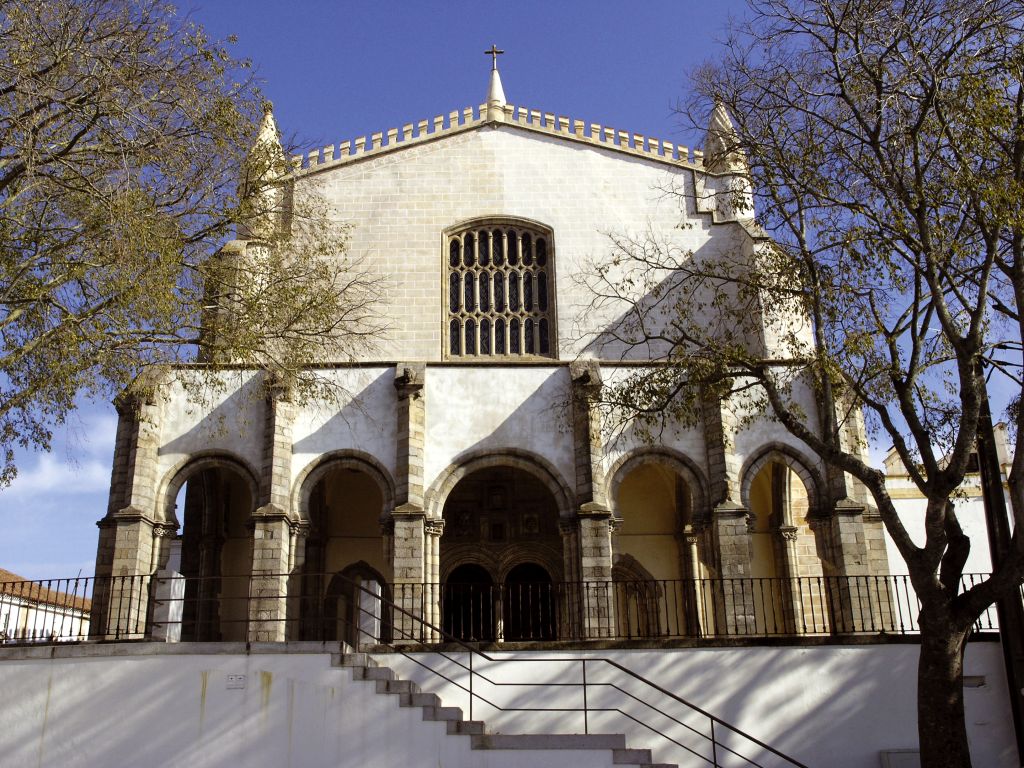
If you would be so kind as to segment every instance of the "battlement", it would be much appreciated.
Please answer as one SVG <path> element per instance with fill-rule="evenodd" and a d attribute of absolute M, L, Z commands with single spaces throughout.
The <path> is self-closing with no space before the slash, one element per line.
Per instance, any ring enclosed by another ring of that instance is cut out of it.
<path fill-rule="evenodd" d="M 504 105 L 505 123 L 647 158 L 678 165 L 699 166 L 703 165 L 703 151 L 660 139 L 581 120 L 520 106 Z M 487 122 L 487 104 L 469 107 L 380 132 L 346 141 L 317 148 L 291 158 L 293 170 L 302 173 L 314 171 L 470 129 Z"/>

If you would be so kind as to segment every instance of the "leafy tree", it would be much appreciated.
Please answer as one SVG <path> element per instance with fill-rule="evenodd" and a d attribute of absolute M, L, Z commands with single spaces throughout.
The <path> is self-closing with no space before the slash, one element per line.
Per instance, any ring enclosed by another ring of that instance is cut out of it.
<path fill-rule="evenodd" d="M 345 257 L 346 231 L 312 190 L 299 199 L 289 187 L 288 167 L 270 113 L 265 114 L 246 62 L 233 59 L 226 45 L 210 41 L 199 26 L 175 18 L 174 9 L 157 0 L 3 0 L 0 4 L 0 408 L 0 488 L 14 477 L 13 446 L 49 447 L 51 426 L 67 417 L 79 395 L 110 395 L 155 368 L 201 360 L 198 370 L 211 380 L 215 362 L 268 366 L 301 375 L 305 363 L 369 339 L 377 328 L 373 318 L 374 285 Z M 244 237 L 210 257 L 236 227 Z"/>
<path fill-rule="evenodd" d="M 731 260 L 706 260 L 645 236 L 615 236 L 613 260 L 587 277 L 599 308 L 618 307 L 623 320 L 611 338 L 627 355 L 638 346 L 655 352 L 664 365 L 638 370 L 609 389 L 607 403 L 620 417 L 651 425 L 699 417 L 700 400 L 711 391 L 731 402 L 746 398 L 746 412 L 766 411 L 823 460 L 864 484 L 905 562 L 922 607 L 917 717 L 923 766 L 970 765 L 963 710 L 962 663 L 966 641 L 978 616 L 997 599 L 1015 593 L 1024 578 L 1024 455 L 1019 409 L 1012 408 L 1016 448 L 1008 485 L 1015 530 L 1007 556 L 989 579 L 961 592 L 961 575 L 970 545 L 952 504 L 976 445 L 987 373 L 1019 403 L 1024 272 L 1024 8 L 1017 0 L 750 0 L 750 17 L 732 27 L 719 60 L 694 73 L 694 97 L 681 108 L 692 126 L 710 124 L 698 189 L 717 189 L 723 213 L 745 219 L 753 248 Z M 843 438 L 863 410 L 875 435 L 891 441 L 927 504 L 923 547 L 914 542 L 897 514 L 882 472 L 864 461 L 865 449 Z M 805 413 L 798 390 L 811 386 L 820 412 Z"/>

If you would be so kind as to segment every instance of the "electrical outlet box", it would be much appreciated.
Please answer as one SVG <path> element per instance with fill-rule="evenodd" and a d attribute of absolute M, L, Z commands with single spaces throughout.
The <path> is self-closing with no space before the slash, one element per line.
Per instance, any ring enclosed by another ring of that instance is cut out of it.
<path fill-rule="evenodd" d="M 246 689 L 246 675 L 242 674 L 228 674 L 226 677 L 226 689 Z"/>

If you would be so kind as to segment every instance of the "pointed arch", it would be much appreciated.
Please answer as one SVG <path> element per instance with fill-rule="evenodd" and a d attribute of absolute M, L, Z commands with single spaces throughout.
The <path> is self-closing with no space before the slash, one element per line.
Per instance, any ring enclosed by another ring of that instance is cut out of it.
<path fill-rule="evenodd" d="M 814 467 L 814 462 L 794 447 L 781 443 L 775 442 L 764 446 L 747 460 L 741 470 L 741 503 L 745 509 L 750 509 L 750 494 L 753 481 L 764 467 L 773 462 L 783 464 L 793 471 L 801 480 L 807 493 L 809 518 L 826 513 L 824 506 L 827 496 L 824 482 L 820 474 Z M 788 525 L 793 521 L 786 521 Z"/>

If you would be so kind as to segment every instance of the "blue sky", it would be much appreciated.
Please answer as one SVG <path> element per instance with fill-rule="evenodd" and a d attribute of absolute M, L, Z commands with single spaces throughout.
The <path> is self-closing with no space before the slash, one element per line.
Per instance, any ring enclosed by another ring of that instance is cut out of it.
<path fill-rule="evenodd" d="M 215 38 L 237 35 L 236 55 L 251 58 L 283 132 L 304 149 L 343 141 L 483 102 L 486 96 L 490 58 L 483 53 L 493 42 L 507 52 L 498 60 L 508 102 L 680 143 L 696 144 L 700 138 L 681 133 L 671 107 L 685 92 L 686 73 L 713 54 L 729 13 L 743 14 L 741 0 L 697 3 L 650 0 L 636 5 L 622 2 L 401 2 L 370 3 L 250 0 L 244 3 L 213 0 L 181 7 Z M 20 453 L 20 475 L 11 487 L 0 492 L 0 566 L 31 579 L 92 574 L 97 536 L 96 521 L 105 514 L 116 417 L 109 403 L 86 403 L 56 434 L 51 454 Z"/>

